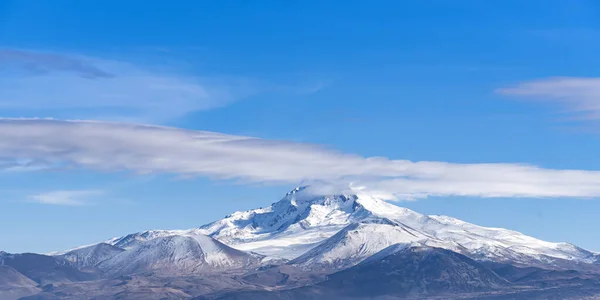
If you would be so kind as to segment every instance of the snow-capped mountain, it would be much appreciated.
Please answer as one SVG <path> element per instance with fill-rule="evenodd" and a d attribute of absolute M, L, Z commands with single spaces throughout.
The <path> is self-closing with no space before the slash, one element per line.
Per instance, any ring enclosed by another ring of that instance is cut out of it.
<path fill-rule="evenodd" d="M 324 196 L 312 194 L 307 187 L 299 187 L 290 192 L 281 200 L 273 204 L 269 207 L 242 212 L 236 212 L 223 219 L 200 227 L 201 232 L 242 250 L 251 251 L 270 256 L 292 260 L 338 232 L 348 225 L 365 220 L 372 216 L 372 212 L 364 208 L 356 195 L 352 194 L 343 195 L 343 194 Z"/>
<path fill-rule="evenodd" d="M 184 247 L 187 257 L 195 257 L 193 250 L 197 241 L 206 235 L 227 246 L 241 251 L 245 255 L 252 253 L 264 255 L 266 260 L 275 259 L 285 259 L 304 267 L 321 267 L 328 265 L 336 269 L 354 265 L 371 255 L 391 245 L 398 244 L 423 245 L 442 248 L 461 253 L 475 259 L 526 265 L 558 265 L 566 261 L 587 264 L 600 262 L 600 255 L 566 243 L 556 243 L 546 242 L 508 229 L 482 227 L 447 216 L 424 215 L 392 204 L 362 190 L 353 190 L 343 193 L 323 196 L 313 192 L 309 187 L 299 187 L 286 194 L 282 199 L 268 207 L 234 213 L 222 219 L 197 228 L 186 230 L 152 230 L 131 234 L 106 241 L 110 245 L 127 250 L 102 264 L 106 268 L 110 261 L 117 261 L 125 257 L 130 261 L 142 260 L 151 265 L 153 260 L 161 261 L 165 258 L 154 257 L 152 253 L 184 251 L 175 247 Z M 152 250 L 153 247 L 166 247 L 171 250 Z M 144 258 L 133 258 L 141 255 L 150 255 Z M 134 250 L 141 253 L 133 255 Z"/>
<path fill-rule="evenodd" d="M 220 271 L 246 267 L 258 263 L 262 258 L 261 256 L 247 253 L 234 249 L 210 237 L 202 235 L 172 235 L 158 237 L 140 242 L 126 250 L 98 264 L 97 267 L 110 274 L 131 274 L 152 271 L 163 274 L 191 274 L 214 271 Z"/>
<path fill-rule="evenodd" d="M 537 295 L 547 295 L 546 286 L 555 285 L 574 299 L 581 299 L 581 295 L 600 293 L 600 255 L 566 243 L 545 242 L 507 229 L 482 227 L 449 217 L 424 215 L 392 204 L 362 190 L 326 195 L 313 192 L 310 187 L 296 188 L 269 207 L 234 213 L 222 219 L 200 227 L 186 230 L 149 230 L 111 239 L 93 246 L 85 246 L 51 255 L 0 253 L 0 266 L 6 266 L 41 285 L 31 289 L 31 283 L 19 279 L 10 269 L 4 270 L 10 295 L 47 294 L 59 297 L 70 295 L 68 299 L 81 299 L 96 296 L 142 299 L 169 297 L 189 298 L 204 295 L 226 299 L 305 299 L 318 295 L 322 299 L 351 298 L 362 292 L 365 300 L 375 295 L 387 296 L 412 295 L 418 298 L 424 295 L 460 294 L 478 296 L 489 292 L 509 295 L 524 289 Z"/>
<path fill-rule="evenodd" d="M 567 243 L 552 243 L 533 238 L 512 230 L 482 227 L 445 216 L 427 216 L 389 203 L 363 191 L 357 190 L 344 194 L 322 196 L 311 193 L 309 188 L 301 187 L 293 190 L 282 199 L 269 207 L 242 212 L 237 212 L 221 220 L 200 227 L 200 231 L 238 249 L 290 259 L 312 261 L 321 256 L 322 262 L 329 262 L 345 260 L 357 261 L 392 244 L 418 242 L 460 252 L 476 259 L 527 264 L 551 264 L 556 260 L 565 260 L 583 263 L 593 263 L 598 261 L 599 255 Z M 366 222 L 373 223 L 369 225 L 346 226 Z M 342 250 L 333 244 L 345 244 Z M 388 223 L 393 225 L 372 224 L 374 223 Z M 319 251 L 330 251 L 326 253 L 314 253 Z M 355 245 L 350 251 L 349 244 Z M 341 256 L 335 258 L 335 252 Z M 307 260 L 309 253 L 313 257 Z"/>

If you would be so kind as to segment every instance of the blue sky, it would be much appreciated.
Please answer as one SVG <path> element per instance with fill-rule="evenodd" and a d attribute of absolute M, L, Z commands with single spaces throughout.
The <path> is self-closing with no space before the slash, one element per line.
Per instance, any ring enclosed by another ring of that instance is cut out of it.
<path fill-rule="evenodd" d="M 568 241 L 592 250 L 600 250 L 600 242 L 592 233 L 600 224 L 594 213 L 600 209 L 600 164 L 595 157 L 599 148 L 600 68 L 600 5 L 592 1 L 358 1 L 170 1 L 0 1 L 0 118 L 0 206 L 0 249 L 11 252 L 43 252 L 64 249 L 146 229 L 192 228 L 235 211 L 269 205 L 303 180 L 314 179 L 344 185 L 348 180 L 394 194 L 401 205 L 424 213 L 446 214 L 482 225 L 508 228 L 551 241 Z M 26 120 L 13 118 L 51 118 L 55 120 Z M 91 123 L 65 120 L 96 120 Z"/>

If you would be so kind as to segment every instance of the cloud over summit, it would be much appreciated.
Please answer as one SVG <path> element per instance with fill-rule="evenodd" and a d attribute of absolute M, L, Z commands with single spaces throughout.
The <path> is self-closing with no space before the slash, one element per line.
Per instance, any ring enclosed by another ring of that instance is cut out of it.
<path fill-rule="evenodd" d="M 547 169 L 529 165 L 505 163 L 473 164 L 459 164 L 433 161 L 417 162 L 376 157 L 369 158 L 338 152 L 313 145 L 159 126 L 93 121 L 69 121 L 30 119 L 0 119 L 0 159 L 13 169 L 17 163 L 34 161 L 50 166 L 57 165 L 107 171 L 130 171 L 140 173 L 162 173 L 187 176 L 202 176 L 218 179 L 233 179 L 256 183 L 297 183 L 307 179 L 336 184 L 351 182 L 375 190 L 393 194 L 402 199 L 413 199 L 431 196 L 520 197 L 573 197 L 590 198 L 600 196 L 600 171 Z"/>

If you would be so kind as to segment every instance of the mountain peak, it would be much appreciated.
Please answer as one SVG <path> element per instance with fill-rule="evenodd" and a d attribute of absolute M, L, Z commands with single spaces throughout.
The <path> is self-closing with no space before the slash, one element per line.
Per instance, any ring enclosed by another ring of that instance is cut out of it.
<path fill-rule="evenodd" d="M 303 186 L 299 186 L 290 191 L 286 193 L 286 196 L 290 196 L 297 193 L 302 191 L 309 187 L 309 185 L 305 185 Z"/>
<path fill-rule="evenodd" d="M 351 194 L 339 194 L 325 195 L 313 194 L 309 192 L 298 191 L 293 193 L 289 193 L 281 200 L 273 204 L 272 207 L 274 211 L 279 211 L 284 210 L 288 207 L 292 206 L 299 210 L 304 210 L 309 209 L 314 205 L 330 207 L 336 209 L 351 210 L 355 208 L 356 202 L 359 196 Z"/>
<path fill-rule="evenodd" d="M 331 236 L 349 224 L 383 216 L 378 216 L 377 211 L 390 211 L 402 209 L 366 193 L 350 188 L 342 191 L 316 186 L 300 186 L 287 193 L 280 201 L 274 203 L 269 207 L 235 213 L 215 222 L 200 227 L 200 232 L 216 238 L 230 245 L 234 245 L 240 249 L 254 251 L 269 256 L 274 255 L 278 257 L 291 259 L 296 257 L 317 243 Z"/>
<path fill-rule="evenodd" d="M 405 210 L 389 203 L 380 197 L 378 193 L 374 193 L 360 187 L 350 185 L 344 188 L 340 188 L 323 185 L 318 185 L 314 186 L 308 185 L 304 185 L 296 188 L 287 193 L 281 200 L 272 204 L 270 208 L 272 212 L 291 210 L 302 212 L 311 213 L 306 210 L 316 209 L 337 210 L 352 214 L 361 210 L 368 214 L 374 213 L 378 211 L 396 211 L 400 209 Z"/>

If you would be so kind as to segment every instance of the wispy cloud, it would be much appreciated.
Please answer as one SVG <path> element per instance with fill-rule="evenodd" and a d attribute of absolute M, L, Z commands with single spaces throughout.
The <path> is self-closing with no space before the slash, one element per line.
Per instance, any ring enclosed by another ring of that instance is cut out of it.
<path fill-rule="evenodd" d="M 542 102 L 551 102 L 563 105 L 567 113 L 575 114 L 573 116 L 589 119 L 600 119 L 600 78 L 562 77 L 552 77 L 543 79 L 522 82 L 510 87 L 498 89 L 496 92 L 507 95 L 524 97 Z"/>
<path fill-rule="evenodd" d="M 76 206 L 87 205 L 91 204 L 90 200 L 93 198 L 102 194 L 102 191 L 96 190 L 58 190 L 56 191 L 52 191 L 35 194 L 28 197 L 29 201 L 43 204 L 56 205 Z"/>
<path fill-rule="evenodd" d="M 80 58 L 75 56 L 68 56 L 50 53 L 43 53 L 13 49 L 0 49 L 0 64 L 6 66 L 11 66 L 22 68 L 31 71 L 35 73 L 55 71 L 72 72 L 84 78 L 108 78 L 113 77 L 113 75 L 99 68 L 92 63 L 84 58 Z"/>
<path fill-rule="evenodd" d="M 378 157 L 367 158 L 355 155 L 336 152 L 314 145 L 230 135 L 212 132 L 187 130 L 169 127 L 103 122 L 18 119 L 1 119 L 0 124 L 0 156 L 5 160 L 29 160 L 42 161 L 50 165 L 67 165 L 71 167 L 111 171 L 129 170 L 143 174 L 154 173 L 167 173 L 186 176 L 206 176 L 217 179 L 237 179 L 244 182 L 265 183 L 298 183 L 305 180 L 315 180 L 342 186 L 350 182 L 375 190 L 389 193 L 404 199 L 454 195 L 484 197 L 580 197 L 587 198 L 600 196 L 600 171 L 546 169 L 529 165 L 505 163 L 471 164 L 460 164 L 434 161 L 416 162 Z"/>
<path fill-rule="evenodd" d="M 101 119 L 107 120 L 129 120 L 161 122 L 182 116 L 190 112 L 210 109 L 223 106 L 244 98 L 274 88 L 258 80 L 247 78 L 199 76 L 177 71 L 165 71 L 164 66 L 160 70 L 123 61 L 76 55 L 30 51 L 15 49 L 0 49 L 0 109 L 16 111 L 22 116 L 54 116 L 61 115 L 68 118 Z"/>

